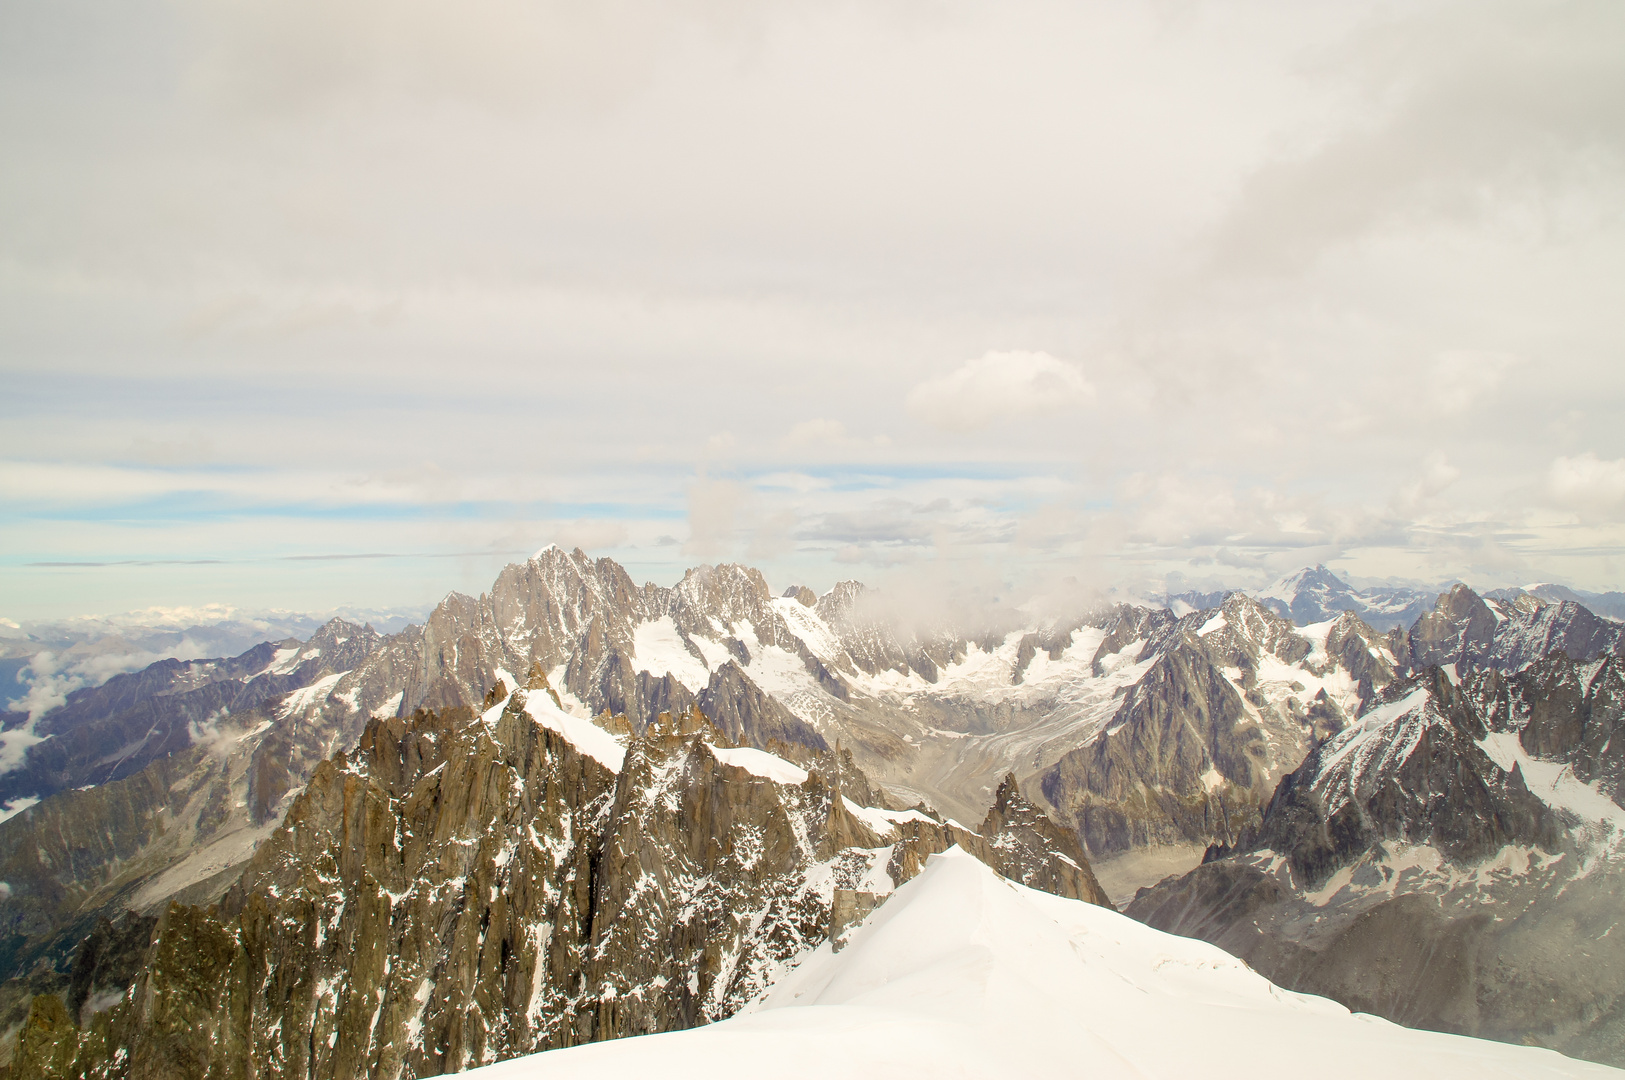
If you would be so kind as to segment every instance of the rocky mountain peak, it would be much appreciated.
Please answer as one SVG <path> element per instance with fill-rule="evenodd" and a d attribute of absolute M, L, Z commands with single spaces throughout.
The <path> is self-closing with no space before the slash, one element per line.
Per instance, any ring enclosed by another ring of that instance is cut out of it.
<path fill-rule="evenodd" d="M 1203 937 L 1233 952 L 1280 984 L 1411 1025 L 1547 1046 L 1602 1061 L 1625 1062 L 1625 1031 L 1610 1005 L 1621 993 L 1625 945 L 1612 942 L 1625 875 L 1624 753 L 1611 748 L 1625 739 L 1625 683 L 1618 655 L 1584 662 L 1559 651 L 1523 668 L 1434 666 L 1405 675 L 1378 692 L 1352 724 L 1316 745 L 1298 768 L 1282 779 L 1256 827 L 1233 849 L 1211 848 L 1203 866 L 1141 892 L 1127 911 L 1161 929 Z M 1472 597 L 1458 593 L 1442 614 L 1470 621 L 1475 610 Z M 1525 632 L 1509 614 L 1492 603 L 1504 634 Z"/>
<path fill-rule="evenodd" d="M 855 606 L 868 590 L 864 583 L 854 580 L 843 580 L 835 583 L 830 590 L 817 600 L 815 610 L 819 617 L 832 626 L 838 625 L 851 615 Z"/>
<path fill-rule="evenodd" d="M 1600 617 L 1573 601 L 1548 602 L 1525 593 L 1506 599 L 1486 599 L 1460 583 L 1441 596 L 1433 610 L 1419 619 L 1408 635 L 1411 664 L 1418 669 L 1433 665 L 1455 665 L 1459 673 L 1479 666 L 1514 671 L 1559 651 L 1579 660 L 1589 660 L 1618 650 L 1625 641 L 1625 626 Z"/>
<path fill-rule="evenodd" d="M 772 595 L 765 578 L 758 569 L 737 564 L 691 567 L 672 591 L 675 604 L 686 605 L 729 624 L 742 620 L 760 621 Z"/>
<path fill-rule="evenodd" d="M 1084 862 L 1055 849 L 1065 842 L 1010 789 L 982 836 L 917 811 L 892 811 L 849 800 L 870 786 L 849 758 L 819 763 L 841 785 L 759 750 L 730 747 L 698 712 L 663 718 L 643 735 L 613 734 L 558 710 L 536 690 L 516 690 L 481 716 L 461 708 L 371 721 L 352 754 L 338 754 L 318 767 L 281 826 L 256 852 L 241 880 L 215 908 L 172 904 L 157 923 L 135 990 L 79 1028 L 67 1016 L 44 1015 L 30 1032 L 29 1059 L 57 1061 L 72 1075 L 253 1075 L 273 1061 L 284 1076 L 436 1075 L 543 1049 L 704 1024 L 729 1016 L 830 933 L 835 890 L 861 891 L 881 901 L 934 854 L 958 843 L 1015 879 L 1077 898 L 1104 899 Z"/>
<path fill-rule="evenodd" d="M 1386 630 L 1407 625 L 1431 606 L 1434 596 L 1432 592 L 1401 586 L 1356 588 L 1321 563 L 1284 576 L 1255 594 L 1264 605 L 1301 626 L 1328 621 L 1344 611 L 1355 611 L 1376 628 Z"/>
<path fill-rule="evenodd" d="M 803 607 L 814 608 L 818 600 L 817 594 L 811 589 L 802 585 L 792 585 L 781 594 L 783 597 L 796 599 Z"/>
<path fill-rule="evenodd" d="M 1298 769 L 1282 779 L 1257 831 L 1242 846 L 1270 849 L 1287 857 L 1303 882 L 1314 885 L 1383 840 L 1433 845 L 1450 857 L 1467 863 L 1482 858 L 1510 843 L 1530 844 L 1551 852 L 1559 849 L 1564 826 L 1559 816 L 1530 792 L 1518 764 L 1503 769 L 1484 747 L 1489 729 L 1455 679 L 1436 667 L 1386 688 L 1378 702 L 1353 725 L 1316 746 Z"/>
<path fill-rule="evenodd" d="M 1464 584 L 1457 584 L 1439 597 L 1432 611 L 1420 617 L 1410 632 L 1413 662 L 1421 666 L 1477 661 L 1486 653 L 1499 621 L 1496 615 L 1477 593 Z"/>

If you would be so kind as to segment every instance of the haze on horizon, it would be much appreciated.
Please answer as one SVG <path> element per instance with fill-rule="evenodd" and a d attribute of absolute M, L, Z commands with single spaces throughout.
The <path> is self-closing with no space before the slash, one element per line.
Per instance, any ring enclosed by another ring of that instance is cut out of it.
<path fill-rule="evenodd" d="M 24 0 L 0 10 L 0 617 L 23 620 L 176 605 L 421 607 L 449 589 L 480 592 L 499 567 L 552 542 L 614 557 L 639 578 L 668 582 L 699 561 L 746 560 L 781 586 L 851 578 L 995 592 L 1062 582 L 1138 589 L 1256 585 L 1317 561 L 1356 577 L 1617 589 L 1625 576 L 1625 109 L 1625 8 L 1606 2 L 1292 4 L 1096 3 L 559 2 Z"/>

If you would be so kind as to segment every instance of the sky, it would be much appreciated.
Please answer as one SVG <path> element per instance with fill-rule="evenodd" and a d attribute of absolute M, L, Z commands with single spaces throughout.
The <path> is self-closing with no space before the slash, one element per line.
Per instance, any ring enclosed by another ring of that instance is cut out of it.
<path fill-rule="evenodd" d="M 672 581 L 689 565 L 733 559 L 762 567 L 775 587 L 858 578 L 921 591 L 1250 586 L 1320 561 L 1356 578 L 1620 588 L 1625 575 L 1625 8 L 1616 3 L 966 2 L 427 0 L 0 0 L 0 616 L 13 622 L 189 604 L 303 610 L 427 605 L 451 589 L 478 593 L 501 566 L 552 542 L 620 560 L 638 580 Z"/>

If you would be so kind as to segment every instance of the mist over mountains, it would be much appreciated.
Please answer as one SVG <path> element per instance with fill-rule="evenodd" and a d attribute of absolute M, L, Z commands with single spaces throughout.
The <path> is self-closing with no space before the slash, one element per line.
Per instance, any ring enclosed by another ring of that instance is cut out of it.
<path fill-rule="evenodd" d="M 182 660 L 235 655 L 265 641 L 307 638 L 332 617 L 373 626 L 383 633 L 393 633 L 422 618 L 426 611 L 376 611 L 342 608 L 323 614 L 265 611 L 240 611 L 220 604 L 201 608 L 152 609 L 111 616 L 85 616 L 78 619 L 20 623 L 0 619 L 0 710 L 39 715 L 64 703 L 68 692 L 98 685 L 114 674 L 135 671 L 164 658 Z"/>
<path fill-rule="evenodd" d="M 0 708 L 36 714 L 64 703 L 66 693 L 165 658 L 185 660 L 237 654 L 262 641 L 305 640 L 332 617 L 367 625 L 387 636 L 423 619 L 431 609 L 371 610 L 340 608 L 321 613 L 236 610 L 220 604 L 199 608 L 160 609 L 41 622 L 0 621 Z M 1359 590 L 1321 565 L 1285 575 L 1263 589 L 1183 591 L 1140 601 L 1182 612 L 1216 606 L 1229 591 L 1243 591 L 1301 625 L 1324 620 L 1350 609 L 1375 628 L 1384 630 L 1413 621 L 1450 582 L 1436 588 L 1376 585 Z M 1510 599 L 1522 590 L 1549 601 L 1572 600 L 1610 618 L 1625 618 L 1625 593 L 1593 593 L 1553 584 L 1535 584 L 1523 589 L 1488 590 L 1485 596 Z M 902 596 L 870 597 L 876 616 L 909 625 L 921 617 Z M 1037 607 L 1047 608 L 1086 605 L 1081 595 L 1036 598 Z M 1020 615 L 1012 608 L 976 616 L 991 629 Z M 941 618 L 942 605 L 931 604 L 932 617 Z"/>

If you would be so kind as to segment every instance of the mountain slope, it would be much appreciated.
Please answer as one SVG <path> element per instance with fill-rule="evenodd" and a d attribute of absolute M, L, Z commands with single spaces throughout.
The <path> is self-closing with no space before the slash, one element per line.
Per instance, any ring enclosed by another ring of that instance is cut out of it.
<path fill-rule="evenodd" d="M 1321 623 L 1335 618 L 1343 612 L 1353 612 L 1369 625 L 1381 631 L 1410 625 L 1432 606 L 1436 593 L 1402 587 L 1353 588 L 1321 564 L 1284 576 L 1253 595 L 1259 602 L 1299 625 Z"/>
<path fill-rule="evenodd" d="M 14 791 L 63 789 L 0 827 L 0 868 L 9 891 L 0 897 L 0 976 L 48 967 L 63 985 L 78 941 L 126 908 L 155 917 L 172 896 L 195 904 L 216 901 L 330 753 L 354 747 L 372 718 L 409 718 L 419 709 L 478 708 L 492 687 L 517 685 L 513 672 L 544 671 L 562 711 L 576 720 L 619 715 L 636 735 L 662 715 L 701 711 L 727 740 L 805 764 L 839 746 L 862 772 L 900 798 L 874 805 L 925 802 L 972 822 L 1017 779 L 1060 827 L 1073 831 L 1076 859 L 1134 852 L 1188 868 L 1207 844 L 1234 846 L 1259 823 L 1279 779 L 1372 706 L 1386 686 L 1428 664 L 1445 664 L 1462 679 L 1485 667 L 1515 673 L 1551 651 L 1590 660 L 1618 650 L 1622 628 L 1567 602 L 1481 598 L 1463 586 L 1446 593 L 1413 627 L 1380 634 L 1352 613 L 1302 627 L 1243 594 L 1229 594 L 1217 609 L 1184 614 L 1122 605 L 978 634 L 898 623 L 875 592 L 845 581 L 820 598 L 801 588 L 774 597 L 760 572 L 741 566 L 695 567 L 673 588 L 635 584 L 617 563 L 551 548 L 504 570 L 484 596 L 449 595 L 422 624 L 386 638 L 335 621 L 310 640 L 226 661 L 164 664 L 81 695 L 44 721 L 57 729 L 30 752 L 30 767 L 3 779 Z M 1555 676 L 1518 699 L 1564 748 L 1538 751 L 1618 790 L 1623 762 L 1604 709 L 1595 719 L 1571 682 Z M 0 987 L 0 1020 L 41 986 Z M 1584 708 L 1561 717 L 1540 703 L 1573 700 Z M 1132 871 L 1123 893 L 1150 879 Z M 1072 858 L 1050 838 L 1044 851 Z M 1393 802 L 1399 821 L 1417 813 Z"/>
<path fill-rule="evenodd" d="M 606 1043 L 512 1061 L 470 1074 L 479 1080 L 624 1076 L 780 1080 L 842 1076 L 1087 1076 L 1096 1077 L 1313 1075 L 1363 1080 L 1383 1072 L 1448 1079 L 1619 1077 L 1615 1070 L 1537 1050 L 1409 1030 L 1350 1013 L 1331 1001 L 1283 992 L 1212 946 L 1159 933 L 1113 913 L 1002 882 L 975 860 L 952 851 L 932 857 L 927 868 L 866 921 L 840 954 L 821 944 L 741 1016 L 695 1031 Z"/>
<path fill-rule="evenodd" d="M 1603 619 L 1571 600 L 1549 603 L 1527 593 L 1511 600 L 1484 599 L 1465 585 L 1458 585 L 1439 597 L 1435 607 L 1417 620 L 1407 635 L 1413 667 L 1453 664 L 1462 672 L 1480 666 L 1515 671 L 1559 651 L 1577 660 L 1589 660 L 1618 650 L 1625 641 L 1625 624 Z"/>
<path fill-rule="evenodd" d="M 1140 892 L 1127 913 L 1162 929 L 1198 936 L 1233 951 L 1280 984 L 1328 996 L 1407 1024 L 1541 1045 L 1617 1064 L 1625 1061 L 1625 937 L 1616 932 L 1625 914 L 1625 810 L 1619 803 L 1618 761 L 1606 750 L 1625 721 L 1621 657 L 1582 663 L 1560 653 L 1515 674 L 1485 668 L 1463 678 L 1439 667 L 1395 683 L 1357 723 L 1319 746 L 1278 787 L 1260 822 L 1230 852 L 1215 848 L 1204 866 Z"/>
<path fill-rule="evenodd" d="M 1063 821 L 1075 825 L 1094 856 L 1153 844 L 1230 842 L 1257 818 L 1280 776 L 1297 766 L 1314 739 L 1342 729 L 1379 688 L 1395 677 L 1395 661 L 1384 639 L 1352 615 L 1301 630 L 1242 594 L 1230 594 L 1217 612 L 1196 612 L 1157 630 L 1137 654 L 1146 669 L 1125 691 L 1107 723 L 1037 776 L 1038 787 Z"/>
<path fill-rule="evenodd" d="M 787 961 L 831 932 L 836 889 L 882 898 L 915 873 L 927 855 L 958 843 L 1014 877 L 1105 903 L 1077 847 L 1025 803 L 1011 781 L 978 834 L 916 810 L 889 810 L 849 759 L 825 752 L 800 765 L 750 747 L 734 746 L 698 712 L 661 718 L 642 733 L 607 729 L 561 711 L 539 670 L 529 689 L 511 692 L 478 714 L 459 708 L 372 721 L 354 753 L 325 762 L 216 908 L 170 905 L 155 926 L 146 972 L 122 1001 L 47 1039 L 48 1006 L 39 998 L 19 1044 L 18 1062 L 65 1052 L 79 1070 L 114 1076 L 176 1075 L 195 1061 L 226 1076 L 253 1071 L 329 1077 L 432 1075 L 543 1048 L 693 1026 L 727 1017 L 777 977 Z"/>
<path fill-rule="evenodd" d="M 0 774 L 0 802 L 46 797 L 58 791 L 101 784 L 131 776 L 151 762 L 202 741 L 202 731 L 227 714 L 243 712 L 357 667 L 384 640 L 369 628 L 335 619 L 322 626 L 306 641 L 265 642 L 236 657 L 186 661 L 163 660 L 135 673 L 116 675 L 101 685 L 72 692 L 64 705 L 46 714 L 33 725 L 37 742 L 27 748 L 21 767 Z"/>
<path fill-rule="evenodd" d="M 44 800 L 28 799 L 0 830 L 0 980 L 48 968 L 65 984 L 74 950 L 100 920 L 121 918 L 126 910 L 154 916 L 172 895 L 202 903 L 216 898 L 275 825 L 315 765 L 357 734 L 365 717 L 354 710 L 333 709 L 330 725 L 308 722 L 306 703 L 323 695 L 380 644 L 371 630 L 334 620 L 304 643 L 265 644 L 231 660 L 166 661 L 73 695 L 66 706 L 47 716 L 52 737 L 30 748 L 26 766 L 0 779 L 11 791 L 45 791 Z M 14 985 L 0 982 L 0 1023 L 16 1004 Z M 23 989 L 22 1007 L 41 984 L 36 980 Z"/>

